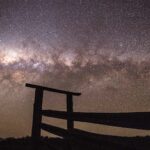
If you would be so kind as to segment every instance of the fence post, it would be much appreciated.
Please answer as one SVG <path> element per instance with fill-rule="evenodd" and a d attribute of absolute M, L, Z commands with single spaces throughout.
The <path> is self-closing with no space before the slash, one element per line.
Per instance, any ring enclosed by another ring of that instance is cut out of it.
<path fill-rule="evenodd" d="M 73 107 L 73 98 L 72 94 L 67 94 L 67 118 L 68 116 L 67 123 L 67 127 L 68 131 L 70 131 L 74 128 L 73 117 L 72 119 Z"/>
<path fill-rule="evenodd" d="M 35 141 L 39 139 L 40 139 L 41 133 L 41 124 L 42 116 L 41 112 L 42 108 L 43 92 L 43 89 L 38 87 L 37 89 L 36 87 L 35 94 L 34 106 L 33 110 L 34 108 L 33 112 L 33 116 L 32 131 L 32 137 Z"/>
<path fill-rule="evenodd" d="M 65 150 L 71 150 L 72 149 L 71 136 L 71 132 L 74 127 L 74 124 L 72 116 L 73 110 L 73 95 L 69 93 L 68 95 L 67 93 L 67 124 L 68 136 L 66 138 L 67 142 L 66 140 L 67 144 L 66 142 L 67 146 L 66 144 L 67 148 L 66 146 Z"/>

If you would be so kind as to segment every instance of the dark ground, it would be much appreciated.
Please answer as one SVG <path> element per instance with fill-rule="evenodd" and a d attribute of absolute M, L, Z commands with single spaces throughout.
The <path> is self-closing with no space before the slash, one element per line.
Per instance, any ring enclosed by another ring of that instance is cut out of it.
<path fill-rule="evenodd" d="M 72 150 L 150 150 L 150 137 L 130 137 L 132 138 L 124 137 L 119 137 L 111 136 L 101 135 L 102 140 L 96 141 L 81 138 L 76 140 L 74 138 L 71 142 Z M 33 145 L 32 141 L 30 137 L 27 137 L 18 139 L 13 138 L 1 139 L 0 142 L 0 150 L 33 150 Z M 36 149 L 43 150 L 67 150 L 67 141 L 63 139 L 57 138 L 52 138 L 42 137 L 40 141 L 37 145 L 38 145 Z"/>

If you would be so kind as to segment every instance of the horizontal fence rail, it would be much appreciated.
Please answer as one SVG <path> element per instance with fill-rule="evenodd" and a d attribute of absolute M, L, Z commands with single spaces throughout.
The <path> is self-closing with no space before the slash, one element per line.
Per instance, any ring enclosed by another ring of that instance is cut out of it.
<path fill-rule="evenodd" d="M 72 115 L 73 122 L 74 121 L 86 122 L 91 123 L 102 124 L 107 125 L 121 127 L 131 128 L 138 129 L 150 130 L 150 113 L 148 112 L 139 112 L 121 113 L 98 113 L 80 112 L 73 112 Z M 48 110 L 43 110 L 42 113 L 42 115 L 49 117 L 51 117 L 63 119 L 67 119 L 67 112 L 62 111 Z"/>
<path fill-rule="evenodd" d="M 67 137 L 68 133 L 68 130 L 65 130 L 65 129 L 54 126 L 43 123 L 41 123 L 41 129 L 42 129 L 56 135 L 64 137 Z"/>
<path fill-rule="evenodd" d="M 63 90 L 60 90 L 52 88 L 45 87 L 43 86 L 35 85 L 27 83 L 26 82 L 26 87 L 35 88 L 35 89 L 38 88 L 43 90 L 57 93 L 64 94 L 70 94 L 75 96 L 79 96 L 82 94 L 80 93 L 79 93 L 75 92 L 77 93 Z"/>

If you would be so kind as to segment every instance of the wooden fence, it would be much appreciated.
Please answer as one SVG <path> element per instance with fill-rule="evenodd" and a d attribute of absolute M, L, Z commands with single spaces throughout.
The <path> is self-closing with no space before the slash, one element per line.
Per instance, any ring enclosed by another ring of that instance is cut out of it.
<path fill-rule="evenodd" d="M 45 87 L 37 85 L 29 84 L 27 82 L 26 86 L 35 89 L 35 93 L 34 108 L 33 114 L 32 135 L 32 139 L 36 139 L 40 138 L 41 134 L 41 129 L 45 130 L 53 134 L 64 137 L 68 137 L 70 135 L 81 138 L 79 137 L 91 138 L 95 140 L 95 141 L 100 138 L 99 134 L 89 132 L 77 129 L 74 128 L 74 121 L 87 122 L 92 123 L 101 124 L 119 127 L 123 127 L 130 128 L 139 129 L 150 130 L 150 113 L 148 112 L 140 112 L 120 113 L 103 113 L 75 112 L 73 110 L 73 96 L 79 96 L 82 94 L 68 91 L 61 90 Z M 44 91 L 54 92 L 59 94 L 63 94 L 67 96 L 66 97 L 67 111 L 44 110 L 42 110 L 42 106 L 43 96 Z M 67 129 L 65 129 L 50 125 L 43 123 L 42 122 L 42 116 L 52 117 L 67 120 Z"/>

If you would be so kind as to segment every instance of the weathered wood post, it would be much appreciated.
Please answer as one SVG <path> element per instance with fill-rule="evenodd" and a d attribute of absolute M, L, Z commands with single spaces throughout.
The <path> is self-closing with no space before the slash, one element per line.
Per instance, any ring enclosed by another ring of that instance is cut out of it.
<path fill-rule="evenodd" d="M 36 140 L 36 139 L 40 139 L 41 133 L 41 128 L 42 114 L 41 115 L 42 107 L 43 93 L 43 89 L 39 87 L 37 87 L 35 91 L 35 98 L 34 102 L 33 115 L 32 131 L 32 138 Z"/>
<path fill-rule="evenodd" d="M 66 101 L 67 107 L 67 124 L 68 136 L 66 137 L 67 143 L 67 147 L 66 148 L 67 150 L 71 150 L 72 149 L 71 136 L 71 132 L 74 127 L 73 116 L 72 118 L 73 110 L 73 95 L 69 93 L 65 96 L 67 96 L 67 103 Z"/>
<path fill-rule="evenodd" d="M 31 88 L 35 88 L 35 95 L 33 109 L 33 114 L 32 127 L 32 131 L 31 135 L 33 142 L 33 148 L 34 150 L 38 150 L 40 148 L 40 144 L 41 130 L 42 113 L 42 108 L 43 94 L 44 90 L 43 87 L 38 86 L 30 84 L 26 84 L 26 86 Z"/>
<path fill-rule="evenodd" d="M 68 117 L 67 122 L 67 127 L 68 131 L 70 131 L 74 128 L 73 117 L 72 119 L 73 109 L 73 98 L 72 94 L 67 94 L 67 119 Z"/>

